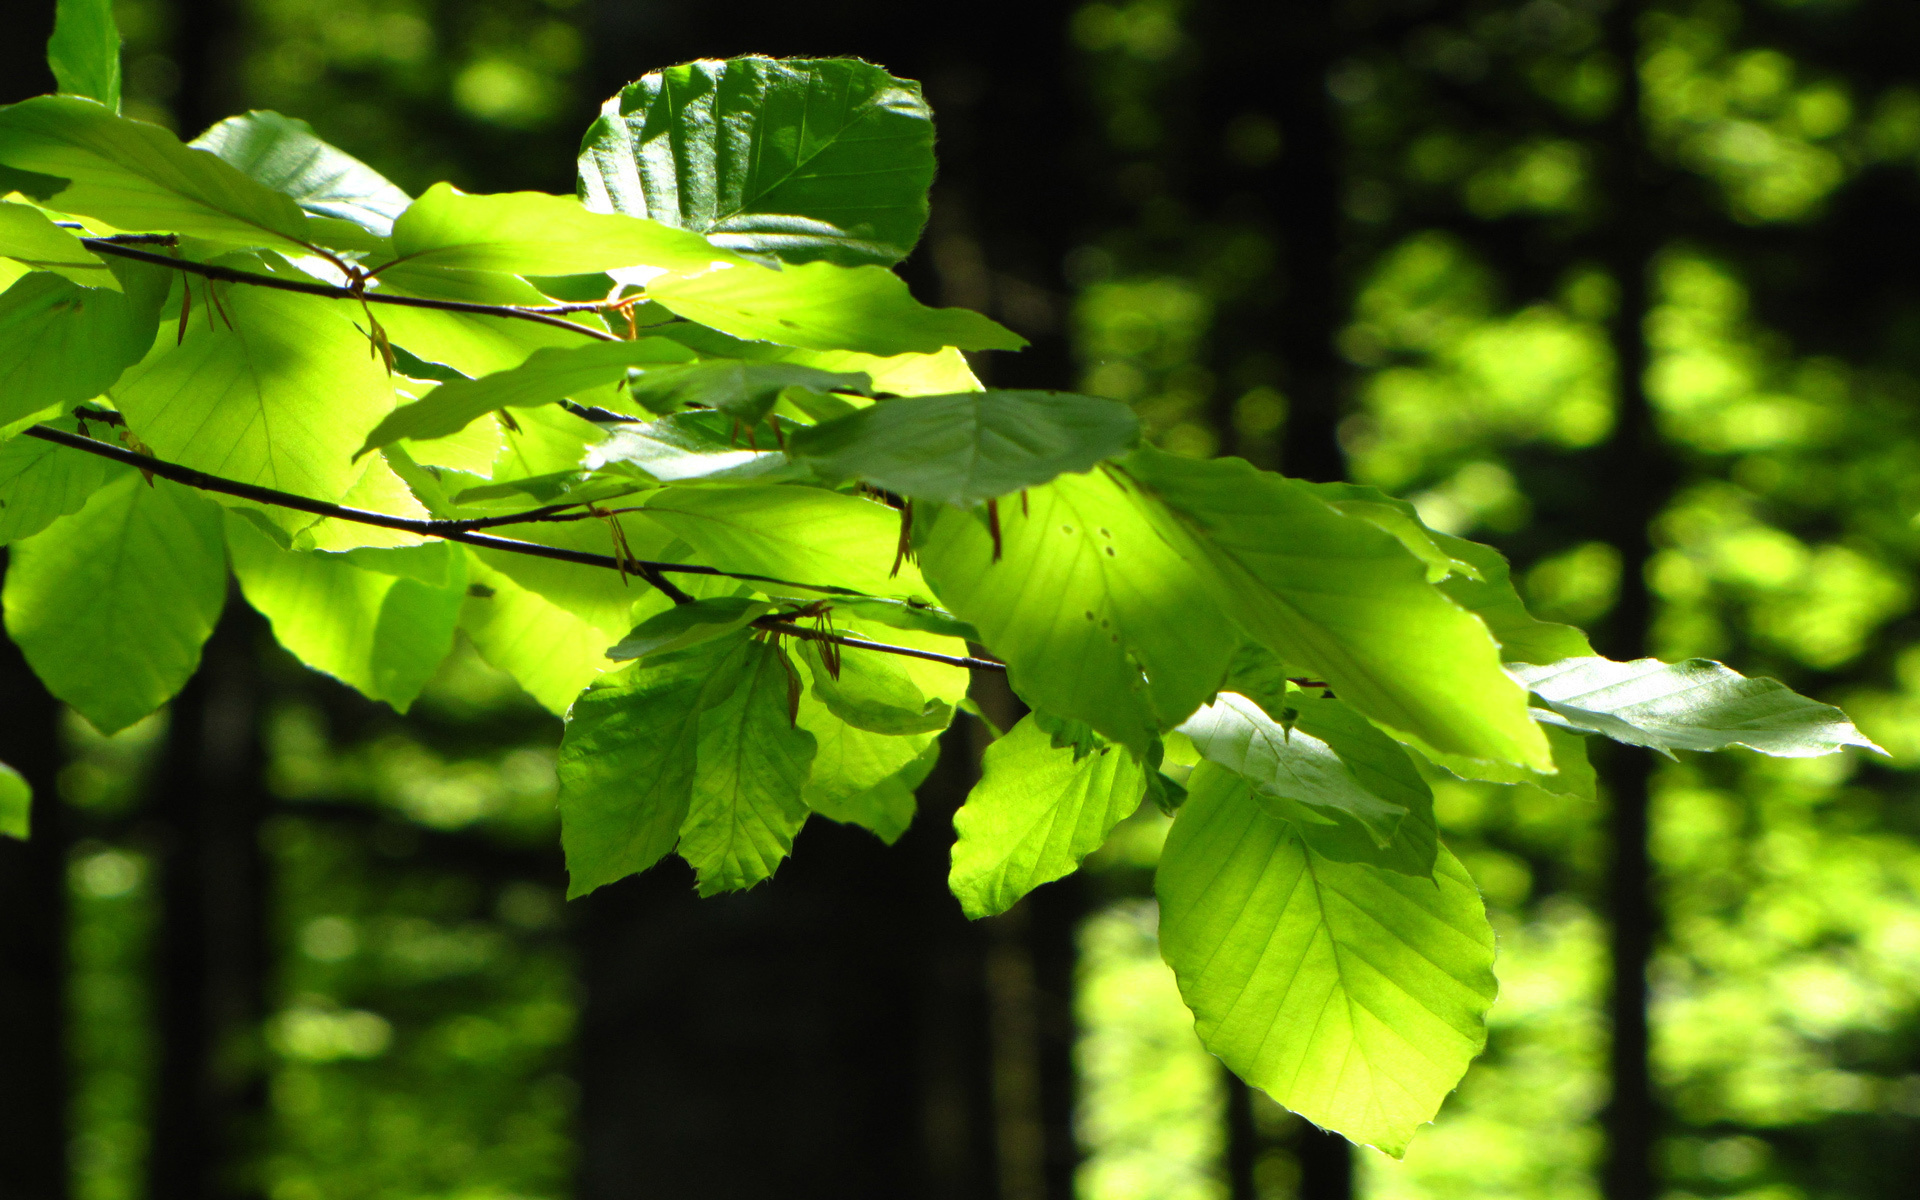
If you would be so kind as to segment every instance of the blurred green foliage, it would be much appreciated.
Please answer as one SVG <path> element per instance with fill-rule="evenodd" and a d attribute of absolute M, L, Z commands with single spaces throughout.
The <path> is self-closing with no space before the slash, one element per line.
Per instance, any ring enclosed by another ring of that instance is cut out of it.
<path fill-rule="evenodd" d="M 1681 478 L 1657 528 L 1655 653 L 1715 656 L 1846 706 L 1893 761 L 1689 760 L 1661 769 L 1654 812 L 1667 925 L 1654 983 L 1658 1071 L 1674 1120 L 1663 1159 L 1675 1197 L 1899 1196 L 1920 1134 L 1920 653 L 1911 579 L 1920 550 L 1920 302 L 1911 282 L 1836 292 L 1817 271 L 1860 251 L 1845 235 L 1870 200 L 1912 219 L 1920 174 L 1920 75 L 1872 51 L 1874 6 L 1836 0 L 1672 0 L 1641 24 L 1644 140 L 1671 183 L 1653 280 L 1648 387 Z M 1589 454 L 1611 431 L 1616 377 L 1607 332 L 1621 293 L 1605 262 L 1607 124 L 1624 89 L 1600 5 L 1580 0 L 1471 0 L 1393 10 L 1335 4 L 1340 50 L 1326 80 L 1343 137 L 1340 351 L 1351 373 L 1341 434 L 1352 477 L 1411 497 L 1433 526 L 1501 544 L 1541 616 L 1603 623 L 1622 585 L 1619 556 L 1586 517 L 1628 480 L 1593 480 Z M 275 1129 L 264 1171 L 273 1198 L 563 1196 L 571 1163 L 566 1047 L 577 1011 L 552 845 L 552 723 L 469 655 L 444 672 L 409 723 L 353 706 L 324 681 L 283 682 L 273 718 L 274 1015 L 266 1030 Z M 1077 6 L 1070 16 L 1100 169 L 1087 240 L 1067 256 L 1084 390 L 1133 403 L 1166 449 L 1276 461 L 1290 411 L 1284 370 L 1269 348 L 1225 338 L 1226 321 L 1283 277 L 1288 248 L 1237 198 L 1195 194 L 1194 138 L 1250 171 L 1283 158 L 1290 133 L 1263 112 L 1232 113 L 1200 132 L 1206 0 L 1120 0 Z M 183 87 L 208 87 L 228 109 L 270 107 L 298 115 L 414 192 L 442 177 L 474 190 L 570 189 L 575 136 L 597 102 L 580 81 L 586 14 L 574 0 L 497 0 L 459 7 L 408 0 L 248 0 L 238 8 L 232 78 L 186 81 L 173 50 L 177 6 L 126 0 L 128 111 L 167 124 Z M 1502 988 L 1487 1054 L 1402 1164 L 1366 1155 L 1361 1188 L 1373 1198 L 1591 1198 L 1605 1088 L 1600 812 L 1544 793 L 1449 783 L 1435 794 L 1442 826 L 1483 889 L 1501 939 Z M 1089 1200 L 1222 1198 L 1224 1080 L 1196 1042 L 1154 945 L 1145 883 L 1165 821 L 1148 812 L 1125 824 L 1095 861 L 1110 899 L 1081 933 L 1082 1194 Z M 76 1166 L 82 1200 L 138 1197 L 154 1048 L 147 1042 L 150 857 L 135 814 L 160 721 L 102 740 L 76 726 L 65 791 L 87 826 L 73 853 Z M 1271 1147 L 1256 1171 L 1264 1198 L 1292 1194 L 1287 1119 L 1256 1106 Z"/>

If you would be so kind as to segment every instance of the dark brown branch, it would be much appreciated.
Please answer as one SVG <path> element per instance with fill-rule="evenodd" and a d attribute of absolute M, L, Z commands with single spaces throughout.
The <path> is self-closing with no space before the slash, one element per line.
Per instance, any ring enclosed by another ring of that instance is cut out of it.
<path fill-rule="evenodd" d="M 474 521 L 411 518 L 348 507 L 212 475 L 118 446 L 37 424 L 23 432 L 44 441 L 103 457 L 187 486 L 324 517 L 434 537 L 478 547 L 636 574 L 680 604 L 692 598 L 663 577 L 670 573 L 707 576 L 776 585 L 848 598 L 871 599 L 866 593 L 832 585 L 801 583 L 760 575 L 725 571 L 704 565 L 625 559 L 473 532 Z M 1004 666 L 991 660 L 949 655 L 807 631 L 791 631 L 796 636 L 967 667 L 1004 670 Z M 537 520 L 563 506 L 549 506 L 548 510 L 478 519 L 478 523 L 494 525 Z"/>
<path fill-rule="evenodd" d="M 562 319 L 554 313 L 601 308 L 598 304 L 544 306 L 540 308 L 485 304 L 404 296 L 386 292 L 357 290 L 349 287 L 289 279 L 171 257 L 100 238 L 82 238 L 82 242 L 91 250 L 179 271 L 218 281 L 264 287 L 327 298 L 523 320 L 563 329 L 603 341 L 617 342 L 623 340 L 612 334 Z"/>

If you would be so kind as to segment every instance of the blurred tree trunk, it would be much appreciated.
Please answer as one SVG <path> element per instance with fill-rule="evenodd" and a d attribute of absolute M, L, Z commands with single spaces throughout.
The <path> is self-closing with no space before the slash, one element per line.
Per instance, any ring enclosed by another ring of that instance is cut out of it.
<path fill-rule="evenodd" d="M 260 846 L 260 821 L 266 805 L 259 721 L 265 697 L 258 664 L 262 621 L 235 596 L 205 649 L 199 671 L 172 704 L 164 758 L 149 797 L 150 828 L 157 841 L 160 912 L 154 975 L 160 1052 L 148 1163 L 150 1196 L 216 1200 L 261 1195 L 253 1173 L 264 1130 L 267 1091 L 261 1032 L 268 981 L 265 869 Z"/>
<path fill-rule="evenodd" d="M 1653 604 L 1645 573 L 1652 554 L 1651 525 L 1671 497 L 1674 470 L 1656 427 L 1646 391 L 1651 274 L 1661 238 L 1659 186 L 1645 140 L 1637 66 L 1640 56 L 1638 25 L 1647 9 L 1641 0 L 1622 0 L 1607 17 L 1608 46 L 1621 70 L 1621 91 L 1607 132 L 1608 194 L 1613 209 L 1607 258 L 1619 295 L 1609 332 L 1616 372 L 1616 407 L 1613 433 L 1600 452 L 1595 508 L 1603 525 L 1598 532 L 1620 553 L 1619 597 L 1598 638 L 1601 652 L 1620 661 L 1647 655 Z M 1659 924 L 1649 832 L 1651 752 L 1627 747 L 1610 747 L 1603 762 L 1610 850 L 1603 900 L 1609 921 L 1610 1096 L 1601 1116 L 1607 1144 L 1600 1183 L 1606 1200 L 1654 1200 L 1661 1191 L 1654 1159 L 1660 1119 L 1651 1072 L 1648 975 Z"/>
<path fill-rule="evenodd" d="M 64 1200 L 69 1195 L 69 1104 L 67 1038 L 67 833 L 58 794 L 61 754 L 60 705 L 46 692 L 12 643 L 0 638 L 0 759 L 18 770 L 33 788 L 32 835 L 27 843 L 0 836 L 0 1192 L 20 1200 Z"/>
<path fill-rule="evenodd" d="M 695 901 L 682 868 L 668 865 L 591 898 L 582 932 L 590 998 L 580 1043 L 583 1078 L 582 1200 L 676 1194 L 681 1171 L 702 1171 L 701 1192 L 748 1194 L 760 1179 L 780 1194 L 1069 1200 L 1075 1167 L 1072 984 L 1084 893 L 1072 884 L 1044 889 L 991 928 L 966 924 L 945 887 L 951 816 L 973 780 L 964 729 L 954 731 L 912 830 L 890 850 L 865 833 L 815 820 L 773 882 L 743 896 Z M 1072 157 L 1079 120 L 1065 52 L 1065 3 L 979 4 L 934 23 L 928 12 L 869 0 L 720 7 L 605 0 L 592 16 L 598 92 L 605 96 L 649 70 L 698 57 L 858 55 L 923 84 L 938 120 L 940 165 L 928 235 L 901 271 L 925 301 L 981 308 L 1032 340 L 1028 351 L 975 361 L 994 386 L 1070 388 L 1069 295 L 1061 268 L 1083 218 Z M 697 1131 L 691 1112 L 715 1113 L 728 1133 L 723 1147 Z M 714 1055 L 734 1065 L 709 1070 Z"/>

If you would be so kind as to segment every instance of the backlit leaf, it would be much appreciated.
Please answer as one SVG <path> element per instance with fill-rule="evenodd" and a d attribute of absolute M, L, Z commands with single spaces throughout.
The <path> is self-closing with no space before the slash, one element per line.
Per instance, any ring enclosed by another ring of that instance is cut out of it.
<path fill-rule="evenodd" d="M 744 262 L 695 234 L 638 217 L 589 210 L 573 197 L 534 192 L 470 195 L 442 182 L 430 188 L 393 222 L 392 243 L 395 257 L 418 271 L 465 270 L 524 275 L 560 276 L 635 267 L 698 272 L 714 262 Z"/>
<path fill-rule="evenodd" d="M 739 681 L 725 697 L 703 707 L 698 719 L 698 764 L 691 805 L 681 831 L 679 853 L 696 869 L 698 890 L 702 896 L 748 888 L 772 875 L 810 812 L 802 795 L 816 747 L 813 736 L 795 725 L 792 706 L 798 701 L 796 671 L 781 649 L 759 641 L 748 641 L 737 653 L 742 656 Z"/>
<path fill-rule="evenodd" d="M 837 391 L 865 394 L 871 391 L 871 379 L 860 373 L 832 373 L 790 363 L 717 360 L 644 370 L 629 384 L 633 399 L 651 412 L 666 414 L 693 404 L 715 409 L 750 424 L 764 419 L 784 388 L 795 387 L 822 393 Z"/>
<path fill-rule="evenodd" d="M 691 275 L 667 275 L 648 282 L 648 297 L 674 313 L 739 338 L 820 351 L 849 350 L 880 356 L 936 352 L 943 348 L 1018 350 L 1026 341 L 971 309 L 926 307 L 912 297 L 904 281 L 882 266 L 841 267 L 823 261 L 773 270 L 745 263 Z"/>
<path fill-rule="evenodd" d="M 32 788 L 21 774 L 9 765 L 0 762 L 0 834 L 25 841 L 30 835 L 30 823 L 32 800 Z"/>
<path fill-rule="evenodd" d="M 353 311 L 325 300 L 257 287 L 222 287 L 220 303 L 231 322 L 193 320 L 183 343 L 176 347 L 164 343 L 129 373 L 114 395 L 132 430 L 161 458 L 227 477 L 326 501 L 338 501 L 363 473 L 352 457 L 367 432 L 393 407 L 393 382 L 347 316 Z"/>
<path fill-rule="evenodd" d="M 47 59 L 61 93 L 92 98 L 117 114 L 121 100 L 121 41 L 110 0 L 56 0 L 54 30 L 47 47 Z"/>
<path fill-rule="evenodd" d="M 1669 664 L 1651 658 L 1619 663 L 1599 657 L 1580 657 L 1542 665 L 1516 665 L 1510 670 L 1548 706 L 1539 717 L 1574 730 L 1600 733 L 1623 743 L 1654 748 L 1672 757 L 1672 749 L 1711 751 L 1738 745 L 1780 757 L 1818 757 L 1851 745 L 1881 751 L 1837 708 L 1808 699 L 1772 679 L 1746 677 L 1717 662 L 1697 658 Z"/>
<path fill-rule="evenodd" d="M 702 712 L 740 688 L 749 662 L 749 644 L 744 635 L 706 643 L 605 677 L 583 692 L 570 711 L 558 758 L 559 801 L 571 899 L 651 866 L 675 847 L 692 799 Z"/>
<path fill-rule="evenodd" d="M 815 737 L 817 749 L 802 797 L 811 810 L 836 822 L 860 825 L 891 845 L 909 827 L 916 810 L 915 790 L 932 769 L 939 755 L 936 733 L 894 736 L 858 729 L 841 720 L 810 694 L 801 699 L 796 723 Z"/>
<path fill-rule="evenodd" d="M 294 200 L 252 179 L 212 153 L 189 148 L 160 126 L 117 116 L 97 102 L 69 96 L 41 96 L 0 110 L 0 164 L 70 181 L 49 202 L 60 211 L 98 218 L 123 231 L 170 231 L 241 247 L 267 247 L 294 253 L 307 251 L 313 229 Z"/>
<path fill-rule="evenodd" d="M 1339 697 L 1369 717 L 1440 751 L 1547 770 L 1553 765 L 1545 739 L 1527 713 L 1524 694 L 1501 670 L 1498 646 L 1485 625 L 1427 582 L 1424 564 L 1393 537 L 1362 520 L 1341 515 L 1289 480 L 1256 470 L 1242 460 L 1196 461 L 1142 448 L 1126 459 L 1125 468 L 1177 514 L 1199 559 L 1190 578 L 1211 592 L 1247 634 L 1286 662 L 1330 683 Z"/>
<path fill-rule="evenodd" d="M 1270 814 L 1253 798 L 1245 781 L 1212 764 L 1201 764 L 1189 780 L 1189 795 L 1169 834 L 1156 876 L 1162 953 L 1173 968 L 1203 1043 L 1240 1077 L 1317 1124 L 1399 1157 L 1418 1126 L 1430 1120 L 1485 1042 L 1484 1015 L 1494 999 L 1494 936 L 1473 883 L 1453 855 L 1441 848 L 1430 879 L 1330 858 L 1304 842 L 1297 827 Z"/>
<path fill-rule="evenodd" d="M 101 395 L 151 348 L 157 326 L 158 305 L 151 298 L 98 287 L 81 287 L 51 272 L 36 271 L 22 277 L 0 295 L 0 423 L 9 423 L 56 404 L 63 408 Z"/>
<path fill-rule="evenodd" d="M 1144 756 L 1155 735 L 1182 722 L 1219 688 L 1237 638 L 1231 624 L 1196 582 L 1194 570 L 1166 536 L 1167 518 L 1154 501 L 1102 471 L 1066 476 L 997 505 L 1002 551 L 997 561 L 985 514 L 948 506 L 915 526 L 922 568 L 946 608 L 978 629 L 987 647 L 1009 664 L 1009 682 L 1030 705 L 1061 717 L 1077 719 Z"/>
<path fill-rule="evenodd" d="M 609 637 L 596 627 L 469 556 L 466 598 L 459 617 L 459 627 L 487 663 L 506 673 L 549 712 L 563 716 L 580 692 L 603 673 L 618 666 L 602 654 Z"/>
<path fill-rule="evenodd" d="M 366 164 L 318 138 L 308 123 L 270 111 L 256 110 L 215 123 L 189 145 L 216 155 L 258 182 L 289 197 L 314 215 L 348 221 L 380 237 L 390 234 L 393 222 L 412 202 L 406 193 Z"/>
<path fill-rule="evenodd" d="M 239 514 L 228 513 L 226 531 L 233 569 L 248 603 L 267 618 L 279 643 L 304 663 L 404 713 L 450 650 L 465 594 L 464 570 L 459 570 L 438 587 L 399 574 L 363 569 L 343 554 L 284 551 Z M 382 553 L 443 560 L 463 569 L 465 556 L 447 542 Z"/>
<path fill-rule="evenodd" d="M 628 367 L 641 364 L 684 361 L 692 355 L 682 345 L 664 339 L 650 338 L 637 341 L 589 342 L 573 346 L 536 349 L 517 367 L 471 379 L 459 379 L 439 385 L 415 402 L 398 406 L 368 433 L 358 454 L 404 439 L 433 439 L 452 435 L 488 413 L 506 407 L 535 407 L 609 386 L 624 379 Z"/>
<path fill-rule="evenodd" d="M 193 490 L 158 478 L 150 485 L 135 472 L 128 472 L 91 495 L 82 510 L 13 545 L 3 590 L 6 628 L 48 690 L 109 735 L 134 723 L 173 697 L 192 675 L 227 597 L 221 510 Z"/>
<path fill-rule="evenodd" d="M 121 290 L 121 285 L 104 261 L 85 246 L 75 234 L 57 225 L 39 209 L 23 204 L 0 201 L 0 257 L 11 258 L 30 268 L 50 271 L 85 287 Z"/>
<path fill-rule="evenodd" d="M 1038 885 L 1071 874 L 1085 856 L 1103 844 L 1113 828 L 1136 809 L 1146 793 L 1143 768 L 1123 749 L 1112 745 L 1077 758 L 1071 749 L 1058 748 L 1030 714 L 985 750 L 981 778 L 953 819 L 956 831 L 949 885 L 970 919 L 1002 913 Z"/>
<path fill-rule="evenodd" d="M 0 544 L 10 543 L 39 532 L 58 517 L 78 512 L 90 496 L 111 478 L 128 470 L 100 457 L 30 437 L 16 437 L 0 444 Z M 76 432 L 76 423 L 69 417 L 48 423 L 66 432 Z"/>

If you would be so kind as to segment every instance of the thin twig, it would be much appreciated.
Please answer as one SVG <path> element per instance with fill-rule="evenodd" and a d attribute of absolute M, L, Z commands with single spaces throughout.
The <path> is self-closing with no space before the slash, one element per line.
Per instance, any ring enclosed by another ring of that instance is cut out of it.
<path fill-rule="evenodd" d="M 803 640 L 827 642 L 846 647 L 881 651 L 901 656 L 919 658 L 952 666 L 1004 671 L 1007 665 L 997 660 L 967 656 L 953 656 L 915 648 L 868 641 L 864 639 L 826 632 L 795 624 L 785 617 L 775 615 L 760 618 L 751 623 L 756 627 Z"/>
<path fill-rule="evenodd" d="M 680 604 L 693 598 L 662 578 L 670 573 L 726 578 L 753 583 L 764 583 L 856 599 L 874 598 L 855 590 L 830 585 L 801 583 L 760 575 L 725 571 L 704 565 L 633 560 L 505 538 L 472 531 L 476 523 L 498 525 L 537 519 L 567 519 L 552 512 L 567 505 L 474 521 L 409 518 L 344 506 L 225 478 L 44 425 L 36 425 L 22 431 L 29 436 L 115 461 L 187 486 L 325 517 L 418 534 L 485 548 L 600 568 L 636 572 Z M 817 640 L 825 636 L 843 645 L 941 662 L 954 666 L 1005 669 L 991 660 L 949 655 L 807 631 L 792 634 Z"/>
<path fill-rule="evenodd" d="M 624 340 L 609 332 L 598 330 L 563 319 L 544 310 L 581 311 L 570 306 L 525 307 L 422 298 L 284 278 L 161 255 L 100 238 L 82 238 L 83 244 L 95 251 L 188 273 L 212 280 L 263 287 L 321 297 L 531 321 L 604 341 L 617 342 Z"/>

